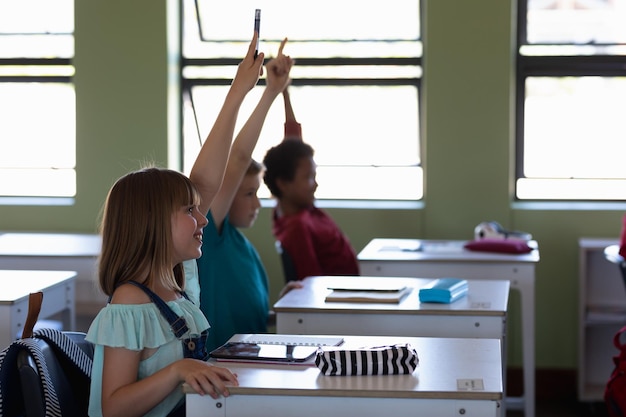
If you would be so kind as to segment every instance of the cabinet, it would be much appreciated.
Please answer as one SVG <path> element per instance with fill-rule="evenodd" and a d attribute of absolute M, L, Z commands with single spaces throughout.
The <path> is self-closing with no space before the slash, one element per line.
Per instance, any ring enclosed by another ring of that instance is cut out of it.
<path fill-rule="evenodd" d="M 618 266 L 605 259 L 603 251 L 608 246 L 620 243 L 618 239 L 583 238 L 579 240 L 579 332 L 578 355 L 578 400 L 583 401 L 602 401 L 604 388 L 613 367 L 612 357 L 618 353 L 613 344 L 613 336 L 626 322 L 626 289 Z"/>

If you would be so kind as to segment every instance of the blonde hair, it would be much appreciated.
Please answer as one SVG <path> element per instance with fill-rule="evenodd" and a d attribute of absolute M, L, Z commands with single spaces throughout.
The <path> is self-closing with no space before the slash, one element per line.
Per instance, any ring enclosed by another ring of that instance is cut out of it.
<path fill-rule="evenodd" d="M 200 200 L 199 193 L 189 179 L 181 173 L 163 168 L 149 167 L 132 172 L 118 179 L 109 192 L 105 204 L 101 226 L 102 246 L 99 262 L 99 284 L 104 293 L 110 296 L 120 284 L 133 280 L 141 282 L 148 286 L 156 280 L 173 289 L 180 291 L 184 288 L 184 269 L 180 263 L 172 267 L 173 254 L 172 215 L 182 206 L 192 204 L 197 205 Z"/>

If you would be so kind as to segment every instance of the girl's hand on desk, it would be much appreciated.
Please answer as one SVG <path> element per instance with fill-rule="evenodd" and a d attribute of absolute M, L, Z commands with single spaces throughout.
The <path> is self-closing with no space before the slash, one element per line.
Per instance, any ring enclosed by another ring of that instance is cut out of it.
<path fill-rule="evenodd" d="M 227 369 L 222 367 L 212 365 L 202 361 L 194 359 L 182 359 L 175 364 L 175 369 L 180 375 L 182 380 L 186 383 L 196 392 L 201 395 L 209 394 L 212 398 L 216 399 L 221 395 L 225 397 L 229 397 L 229 392 L 226 385 L 238 386 L 237 376 Z"/>

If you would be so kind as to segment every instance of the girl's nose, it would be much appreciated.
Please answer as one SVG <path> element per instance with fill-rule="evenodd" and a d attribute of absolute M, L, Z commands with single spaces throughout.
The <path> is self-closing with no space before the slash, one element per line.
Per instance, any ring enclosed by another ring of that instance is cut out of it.
<path fill-rule="evenodd" d="M 198 225 L 202 227 L 203 229 L 207 224 L 208 226 L 208 221 L 207 217 L 202 214 L 197 208 L 196 211 L 196 217 Z"/>

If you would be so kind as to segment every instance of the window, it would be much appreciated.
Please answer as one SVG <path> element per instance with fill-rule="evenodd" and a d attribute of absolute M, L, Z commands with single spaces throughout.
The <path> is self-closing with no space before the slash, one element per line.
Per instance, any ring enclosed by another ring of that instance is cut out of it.
<path fill-rule="evenodd" d="M 72 81 L 74 70 L 70 62 L 74 54 L 73 30 L 74 26 L 73 0 L 0 0 L 0 197 L 74 197 L 76 192 L 75 157 L 75 96 Z"/>
<path fill-rule="evenodd" d="M 516 195 L 519 200 L 568 200 L 593 201 L 626 200 L 626 120 L 623 115 L 626 106 L 626 0 L 526 0 L 519 2 L 517 112 Z"/>
<path fill-rule="evenodd" d="M 283 0 L 222 2 L 185 0 L 183 4 L 183 48 L 182 71 L 183 99 L 183 170 L 188 172 L 220 108 L 231 80 L 252 36 L 255 8 L 262 8 L 260 49 L 269 57 L 277 52 L 280 41 L 285 37 L 290 38 L 284 52 L 297 60 L 292 73 L 291 98 L 298 121 L 302 124 L 304 140 L 314 147 L 319 187 L 316 193 L 317 199 L 368 200 L 420 200 L 423 193 L 419 132 L 419 92 L 421 72 L 420 12 L 418 1 L 392 0 L 373 6 L 356 0 L 344 1 L 320 0 L 308 9 L 297 2 Z M 269 148 L 279 143 L 283 136 L 284 110 L 279 96 L 268 115 L 253 157 L 260 162 Z M 236 132 L 249 115 L 261 94 L 261 88 L 255 88 L 248 96 L 240 111 Z M 270 197 L 269 191 L 263 186 L 259 193 L 260 197 Z"/>

